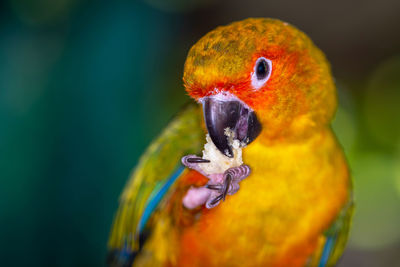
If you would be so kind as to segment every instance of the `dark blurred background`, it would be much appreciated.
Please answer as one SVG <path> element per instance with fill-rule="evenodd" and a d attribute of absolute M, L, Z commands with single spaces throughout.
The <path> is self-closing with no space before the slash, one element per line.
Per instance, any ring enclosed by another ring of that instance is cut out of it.
<path fill-rule="evenodd" d="M 273 17 L 287 21 L 305 31 L 326 54 L 331 62 L 339 92 L 340 104 L 334 126 L 351 164 L 355 187 L 357 206 L 349 246 L 339 266 L 400 266 L 400 0 L 335 1 L 173 0 L 116 1 L 40 0 L 11 0 L 0 2 L 0 266 L 104 266 L 107 238 L 120 193 L 133 166 L 150 141 L 156 136 L 182 104 L 189 100 L 182 86 L 182 70 L 187 51 L 195 41 L 216 26 L 249 17 Z"/>

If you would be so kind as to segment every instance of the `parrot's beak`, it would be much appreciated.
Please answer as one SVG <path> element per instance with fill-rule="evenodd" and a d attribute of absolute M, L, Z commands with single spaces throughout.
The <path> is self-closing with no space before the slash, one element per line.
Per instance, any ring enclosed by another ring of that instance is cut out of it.
<path fill-rule="evenodd" d="M 228 157 L 233 157 L 232 147 L 226 134 L 226 130 L 228 127 L 230 131 L 234 133 L 234 138 L 239 140 L 241 144 L 247 145 L 255 139 L 261 133 L 261 125 L 257 118 L 256 113 L 238 99 L 223 99 L 213 96 L 202 97 L 201 101 L 203 105 L 204 116 L 207 129 L 212 141 L 219 150 Z"/>

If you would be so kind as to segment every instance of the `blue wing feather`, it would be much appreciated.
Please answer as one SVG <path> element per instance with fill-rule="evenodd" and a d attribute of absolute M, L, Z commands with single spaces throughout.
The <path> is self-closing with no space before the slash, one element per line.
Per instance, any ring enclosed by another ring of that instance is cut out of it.
<path fill-rule="evenodd" d="M 152 230 L 151 219 L 156 210 L 181 174 L 184 169 L 180 162 L 181 157 L 188 154 L 196 154 L 200 152 L 204 142 L 204 129 L 202 126 L 202 112 L 201 107 L 193 103 L 184 107 L 152 143 L 141 157 L 138 164 L 134 170 L 121 196 L 118 210 L 113 223 L 108 244 L 109 252 L 107 262 L 109 266 L 131 266 L 133 260 L 139 252 L 149 234 Z"/>
<path fill-rule="evenodd" d="M 149 199 L 148 200 L 143 213 L 139 221 L 136 234 L 139 235 L 141 234 L 147 222 L 154 211 L 160 202 L 173 184 L 182 173 L 185 168 L 184 166 L 180 165 L 173 173 L 167 181 L 157 190 L 153 193 L 151 195 Z"/>
<path fill-rule="evenodd" d="M 326 242 L 325 242 L 321 257 L 318 267 L 326 267 L 328 262 L 335 243 L 336 235 L 335 235 L 327 238 Z"/>
<path fill-rule="evenodd" d="M 324 243 L 320 254 L 318 253 L 312 257 L 317 257 L 316 261 L 312 260 L 309 266 L 327 267 L 328 266 L 330 267 L 336 265 L 339 259 L 342 254 L 346 244 L 350 227 L 353 212 L 354 204 L 352 194 L 348 202 L 342 209 L 336 220 L 333 222 L 329 229 L 324 233 L 325 238 L 325 243 Z"/>

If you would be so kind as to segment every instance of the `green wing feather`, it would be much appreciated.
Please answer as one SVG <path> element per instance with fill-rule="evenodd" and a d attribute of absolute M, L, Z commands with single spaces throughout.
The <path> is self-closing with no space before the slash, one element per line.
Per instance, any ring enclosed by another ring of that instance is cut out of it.
<path fill-rule="evenodd" d="M 351 193 L 349 200 L 343 208 L 339 214 L 336 219 L 331 225 L 328 230 L 324 232 L 325 241 L 321 248 L 313 255 L 309 262 L 308 266 L 323 267 L 330 267 L 335 266 L 342 255 L 346 245 L 351 225 L 354 208 L 354 201 Z"/>
<path fill-rule="evenodd" d="M 325 235 L 328 238 L 333 238 L 334 242 L 332 248 L 329 252 L 329 257 L 326 266 L 335 266 L 342 255 L 344 251 L 348 238 L 352 221 L 353 214 L 354 210 L 354 202 L 352 194 L 348 202 L 342 210 L 335 222 L 326 232 Z"/>
<path fill-rule="evenodd" d="M 128 250 L 133 252 L 137 250 L 139 246 L 139 237 L 136 233 L 139 221 L 146 206 L 148 200 L 152 193 L 163 185 L 180 163 L 181 158 L 185 155 L 199 153 L 204 143 L 204 131 L 202 127 L 202 112 L 200 106 L 193 104 L 189 104 L 172 120 L 158 138 L 155 139 L 147 149 L 134 170 L 124 190 L 120 199 L 120 204 L 112 228 L 108 245 L 111 250 Z"/>

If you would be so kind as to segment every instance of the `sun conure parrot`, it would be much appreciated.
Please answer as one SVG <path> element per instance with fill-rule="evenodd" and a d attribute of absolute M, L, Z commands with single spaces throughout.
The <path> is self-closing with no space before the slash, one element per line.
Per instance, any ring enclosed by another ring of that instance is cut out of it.
<path fill-rule="evenodd" d="M 324 55 L 302 31 L 277 19 L 251 18 L 217 28 L 204 36 L 190 49 L 184 68 L 184 83 L 187 93 L 199 104 L 189 104 L 174 118 L 141 158 L 120 199 L 120 206 L 113 225 L 109 242 L 108 265 L 114 266 L 333 266 L 341 256 L 348 236 L 353 207 L 351 182 L 345 156 L 330 126 L 337 105 L 336 90 L 328 63 Z M 221 160 L 211 160 L 203 150 L 207 135 L 208 145 L 214 146 Z M 223 162 L 236 160 L 238 152 L 243 159 L 225 170 L 221 167 Z M 203 166 L 213 163 L 217 169 L 213 174 L 205 171 Z"/>

